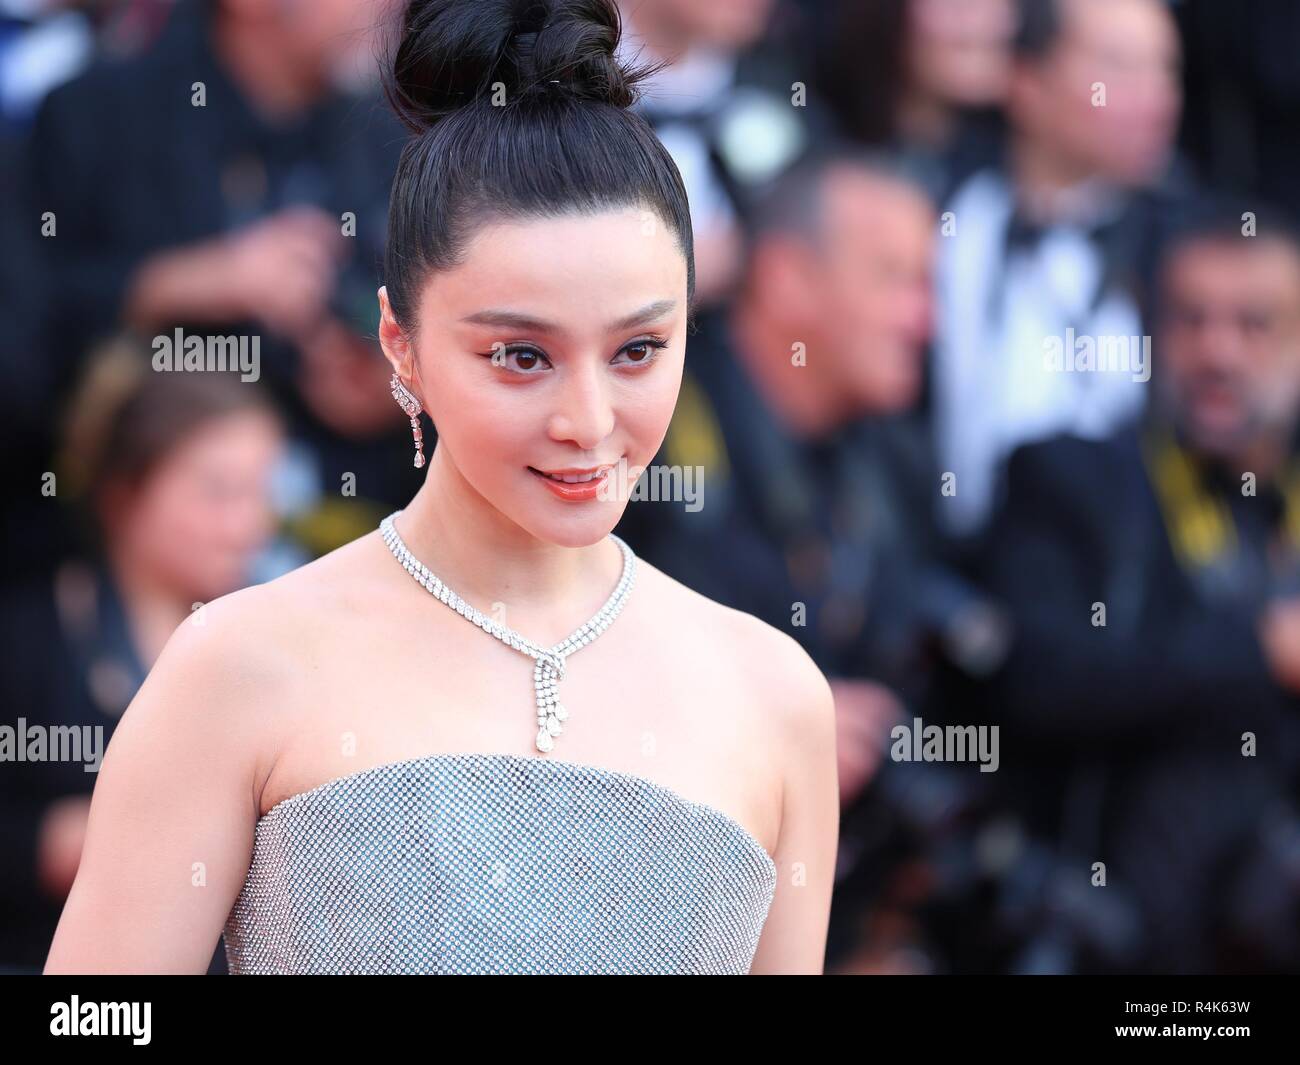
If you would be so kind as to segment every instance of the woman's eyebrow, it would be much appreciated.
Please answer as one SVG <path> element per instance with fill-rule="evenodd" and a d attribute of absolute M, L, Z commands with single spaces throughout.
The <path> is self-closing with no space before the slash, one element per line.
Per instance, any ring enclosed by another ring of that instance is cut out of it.
<path fill-rule="evenodd" d="M 660 319 L 670 313 L 676 307 L 676 299 L 662 299 L 650 303 L 639 310 L 617 321 L 610 324 L 608 328 L 611 332 L 628 329 Z"/>
<path fill-rule="evenodd" d="M 555 323 L 549 322 L 524 313 L 501 309 L 486 309 L 460 319 L 467 323 L 536 332 L 560 333 L 564 330 Z M 608 325 L 609 331 L 624 330 L 664 317 L 676 307 L 676 299 L 662 299 L 650 303 L 629 315 Z"/>

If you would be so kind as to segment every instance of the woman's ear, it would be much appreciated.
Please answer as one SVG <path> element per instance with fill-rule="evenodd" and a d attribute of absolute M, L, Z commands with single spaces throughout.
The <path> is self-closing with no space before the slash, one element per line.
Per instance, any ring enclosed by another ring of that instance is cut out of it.
<path fill-rule="evenodd" d="M 427 403 L 419 373 L 419 366 L 412 342 L 393 314 L 385 285 L 377 290 L 380 307 L 379 337 L 381 348 L 393 369 L 407 389 L 427 408 Z"/>
<path fill-rule="evenodd" d="M 395 319 L 388 298 L 385 285 L 377 289 L 380 308 L 379 339 L 381 347 L 392 368 L 404 381 L 409 382 L 414 371 L 414 353 L 413 348 L 404 331 Z"/>

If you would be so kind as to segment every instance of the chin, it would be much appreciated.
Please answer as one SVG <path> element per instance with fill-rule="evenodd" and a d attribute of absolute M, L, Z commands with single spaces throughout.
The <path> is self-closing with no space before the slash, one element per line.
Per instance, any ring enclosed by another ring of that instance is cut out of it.
<path fill-rule="evenodd" d="M 1210 457 L 1218 459 L 1231 458 L 1244 444 L 1248 438 L 1246 427 L 1239 421 L 1224 422 L 1202 421 L 1189 427 L 1188 436 L 1190 442 L 1196 450 Z"/>
<path fill-rule="evenodd" d="M 910 380 L 898 385 L 894 390 L 887 405 L 887 414 L 901 414 L 910 410 L 918 403 L 920 396 L 920 388 L 917 382 Z"/>
<path fill-rule="evenodd" d="M 903 413 L 911 409 L 919 399 L 920 391 L 919 380 L 913 377 L 908 377 L 885 381 L 874 382 L 860 393 L 860 406 L 866 415 L 885 416 Z"/>
<path fill-rule="evenodd" d="M 1138 154 L 1117 162 L 1113 176 L 1116 182 L 1131 188 L 1140 188 L 1157 183 L 1168 167 L 1169 163 L 1168 157 L 1162 153 L 1151 154 Z"/>
<path fill-rule="evenodd" d="M 593 507 L 585 514 L 575 514 L 566 521 L 563 517 L 539 519 L 527 526 L 529 532 L 541 540 L 560 546 L 574 548 L 586 547 L 601 542 L 616 527 L 622 516 L 623 508 L 614 508 L 607 505 L 599 508 Z M 570 504 L 557 504 L 561 506 L 574 507 Z"/>
<path fill-rule="evenodd" d="M 627 500 L 619 499 L 594 500 L 575 502 L 552 499 L 543 491 L 547 498 L 529 502 L 526 508 L 517 509 L 510 517 L 522 528 L 541 541 L 565 547 L 575 548 L 586 547 L 600 542 L 618 525 L 628 504 Z"/>

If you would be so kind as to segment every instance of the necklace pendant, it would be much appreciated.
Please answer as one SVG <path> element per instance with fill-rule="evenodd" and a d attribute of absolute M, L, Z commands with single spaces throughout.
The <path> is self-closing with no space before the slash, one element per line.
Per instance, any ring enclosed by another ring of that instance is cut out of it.
<path fill-rule="evenodd" d="M 539 703 L 538 710 L 538 719 L 539 727 L 535 743 L 536 748 L 542 752 L 549 752 L 553 750 L 555 745 L 554 737 L 562 733 L 561 714 L 568 715 L 558 703 L 546 708 Z"/>
<path fill-rule="evenodd" d="M 534 744 L 539 752 L 548 753 L 555 748 L 555 737 L 561 734 L 569 712 L 558 700 L 558 682 L 565 678 L 567 657 L 588 644 L 605 630 L 622 609 L 632 585 L 636 568 L 636 557 L 625 542 L 610 534 L 622 551 L 624 562 L 623 572 L 614 591 L 595 616 L 553 648 L 541 648 L 503 625 L 484 616 L 445 585 L 408 550 L 392 521 L 401 512 L 396 512 L 379 523 L 383 540 L 400 565 L 430 594 L 484 631 L 535 660 L 534 676 L 537 732 Z"/>
<path fill-rule="evenodd" d="M 548 752 L 554 749 L 554 737 L 562 733 L 563 729 L 561 722 L 568 714 L 558 702 L 558 681 L 563 672 L 563 662 L 552 655 L 546 654 L 538 658 L 535 669 L 535 687 L 537 720 L 539 728 L 535 743 L 539 751 Z"/>

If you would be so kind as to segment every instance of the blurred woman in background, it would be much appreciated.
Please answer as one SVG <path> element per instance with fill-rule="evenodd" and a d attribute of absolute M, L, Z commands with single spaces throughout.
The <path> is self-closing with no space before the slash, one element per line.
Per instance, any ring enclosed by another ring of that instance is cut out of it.
<path fill-rule="evenodd" d="M 1014 0 L 832 0 L 813 46 L 813 76 L 847 136 L 865 144 L 894 150 L 916 167 L 936 201 L 943 202 L 962 177 L 996 158 L 1000 139 L 1000 114 L 1010 74 L 1011 45 L 1017 22 Z"/>
<path fill-rule="evenodd" d="M 48 503 L 71 499 L 86 530 L 84 559 L 60 566 L 53 581 L 8 591 L 0 605 L 0 640 L 7 651 L 0 669 L 0 695 L 16 729 L 74 729 L 89 735 L 102 728 L 101 756 L 115 725 L 176 625 L 204 604 L 246 583 L 252 561 L 272 533 L 269 476 L 282 446 L 279 418 L 256 385 L 214 372 L 155 373 L 137 343 L 121 339 L 94 359 L 69 409 L 61 458 Z M 0 966 L 39 972 L 78 865 L 95 776 L 85 761 L 15 761 L 0 771 L 0 839 L 7 858 L 0 880 Z"/>

